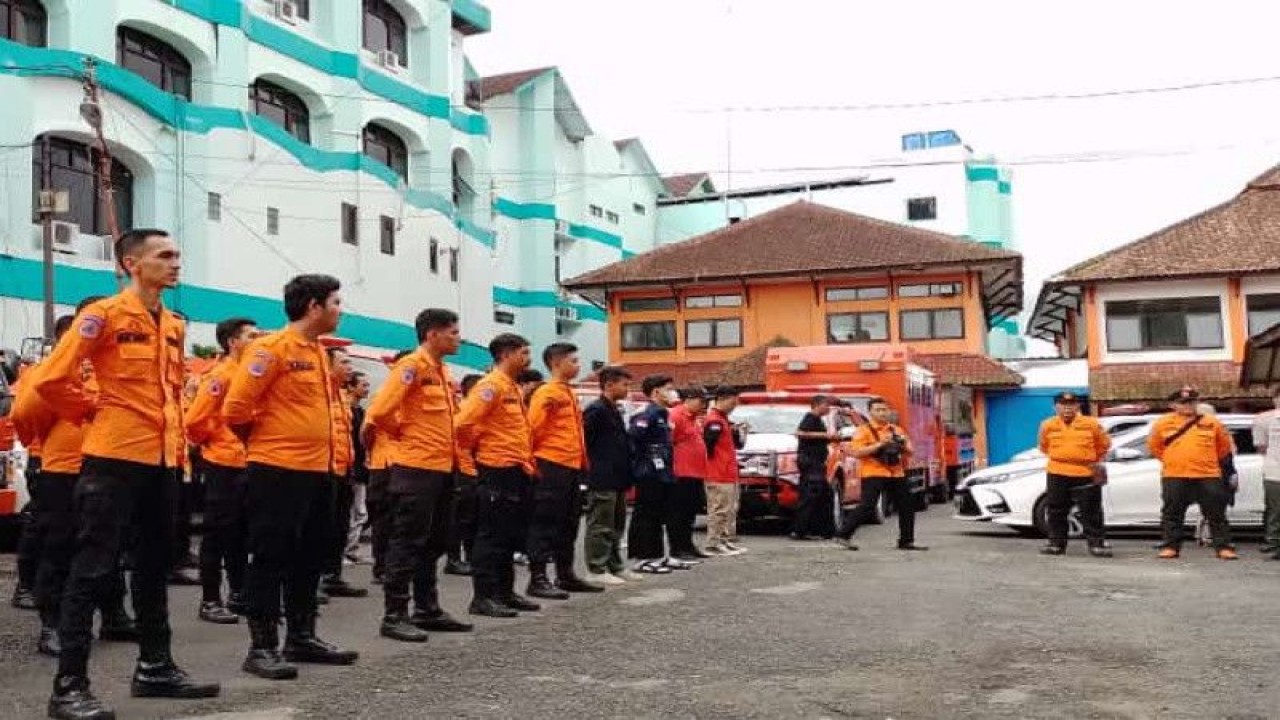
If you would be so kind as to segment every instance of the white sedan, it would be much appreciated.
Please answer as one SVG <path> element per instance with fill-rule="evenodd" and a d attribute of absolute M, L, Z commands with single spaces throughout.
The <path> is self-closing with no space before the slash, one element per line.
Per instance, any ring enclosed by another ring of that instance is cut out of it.
<path fill-rule="evenodd" d="M 1103 504 L 1107 528 L 1158 528 L 1160 524 L 1161 494 L 1161 465 L 1147 450 L 1148 428 L 1139 428 L 1113 437 L 1113 448 L 1107 460 L 1109 481 L 1103 490 Z M 1015 477 L 1003 483 L 971 486 L 967 498 L 957 500 L 955 519 L 974 522 L 987 522 L 1008 527 L 1020 533 L 1031 535 L 1045 535 L 1047 530 L 1046 475 L 1043 469 Z M 1228 509 L 1228 517 L 1233 527 L 1261 528 L 1263 512 L 1262 458 L 1254 448 L 1251 431 L 1252 415 L 1223 415 L 1218 418 L 1225 424 L 1231 434 L 1237 449 L 1235 464 L 1239 477 L 1239 487 L 1233 506 Z M 1188 511 L 1187 522 L 1193 525 L 1200 520 L 1198 507 L 1194 506 Z M 1071 522 L 1071 536 L 1078 536 L 1082 528 L 1073 511 Z"/>

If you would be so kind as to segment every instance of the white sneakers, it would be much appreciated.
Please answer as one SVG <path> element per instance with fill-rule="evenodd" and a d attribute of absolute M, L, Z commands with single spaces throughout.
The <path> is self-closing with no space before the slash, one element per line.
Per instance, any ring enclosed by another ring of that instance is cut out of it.
<path fill-rule="evenodd" d="M 727 541 L 717 545 L 712 545 L 705 548 L 705 551 L 709 554 L 719 556 L 736 556 L 748 552 L 747 548 Z"/>

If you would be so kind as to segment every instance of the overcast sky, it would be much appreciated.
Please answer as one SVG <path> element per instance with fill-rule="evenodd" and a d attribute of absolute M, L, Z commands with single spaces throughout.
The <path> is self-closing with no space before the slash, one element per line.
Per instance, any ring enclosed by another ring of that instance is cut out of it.
<path fill-rule="evenodd" d="M 482 75 L 548 65 L 559 65 L 595 132 L 614 138 L 640 136 L 663 173 L 712 170 L 718 184 L 739 187 L 819 174 L 850 174 L 849 169 L 894 157 L 900 134 L 911 130 L 954 128 L 975 151 L 1016 163 L 1031 159 L 1101 153 L 1123 157 L 1122 161 L 1018 165 L 1014 177 L 1016 241 L 1027 257 L 1029 303 L 1046 275 L 1229 198 L 1250 178 L 1280 160 L 1280 53 L 1276 51 L 1280 3 L 1269 1 L 1158 2 L 1146 0 L 1080 0 L 1069 3 L 981 0 L 786 0 L 487 0 L 494 16 L 494 32 L 469 40 L 468 53 Z M 912 109 L 824 110 L 785 108 L 943 102 L 981 98 L 1126 90 L 1269 77 L 1275 79 L 1176 92 L 1138 93 L 1100 99 L 948 105 Z M 827 173 L 801 168 L 841 168 Z"/>

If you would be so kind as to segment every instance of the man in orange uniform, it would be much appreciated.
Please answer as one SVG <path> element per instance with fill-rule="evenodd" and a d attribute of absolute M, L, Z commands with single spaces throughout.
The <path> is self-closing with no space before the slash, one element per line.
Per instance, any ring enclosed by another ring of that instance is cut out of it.
<path fill-rule="evenodd" d="M 390 525 L 389 486 L 392 440 L 374 426 L 372 431 L 364 434 L 369 468 L 369 484 L 367 498 L 370 532 L 370 542 L 373 559 L 372 575 L 375 583 L 383 582 L 385 575 L 385 564 Z M 405 349 L 394 356 L 392 364 L 398 363 L 414 351 Z"/>
<path fill-rule="evenodd" d="M 1073 503 L 1072 495 L 1076 496 L 1090 554 L 1096 557 L 1111 557 L 1112 553 L 1105 541 L 1102 488 L 1094 479 L 1096 466 L 1103 462 L 1111 445 L 1110 437 L 1095 418 L 1079 415 L 1079 398 L 1071 392 L 1062 392 L 1055 397 L 1055 416 L 1044 421 L 1039 429 L 1039 449 L 1048 458 L 1047 475 L 1048 543 L 1040 552 L 1046 555 L 1063 555 L 1066 551 L 1069 512 Z"/>
<path fill-rule="evenodd" d="M 110 590 L 125 537 L 136 532 L 132 591 L 140 634 L 140 653 L 132 683 L 132 694 L 142 697 L 204 698 L 218 695 L 219 685 L 194 682 L 172 659 L 165 579 L 172 555 L 179 458 L 185 450 L 181 417 L 184 341 L 183 324 L 163 306 L 161 291 L 177 286 L 181 251 L 163 230 L 141 229 L 127 232 L 118 241 L 117 256 L 131 283 L 122 293 L 87 306 L 53 352 L 34 384 L 36 392 L 68 422 L 85 425 L 81 477 L 75 489 L 76 548 L 64 591 L 59 636 L 62 646 L 49 712 L 50 717 L 76 720 L 114 717 L 114 713 L 90 693 L 88 667 L 94 608 Z M 82 374 L 84 361 L 91 361 L 99 388 L 96 402 L 86 393 Z"/>
<path fill-rule="evenodd" d="M 216 325 L 215 336 L 223 355 L 201 382 L 187 414 L 186 423 L 188 440 L 199 449 L 206 487 L 203 516 L 203 534 L 200 549 L 200 571 L 203 593 L 198 617 L 205 621 L 218 624 L 235 624 L 239 622 L 238 614 L 245 611 L 243 593 L 247 561 L 244 515 L 247 457 L 243 441 L 230 430 L 222 416 L 222 406 L 232 378 L 247 346 L 259 334 L 255 322 L 248 318 L 238 317 L 225 320 Z M 222 583 L 224 566 L 229 590 L 229 604 L 222 603 Z"/>
<path fill-rule="evenodd" d="M 847 549 L 858 550 L 851 540 L 858 527 L 874 518 L 877 505 L 882 494 L 888 493 L 898 516 L 899 534 L 898 549 L 908 551 L 919 551 L 928 549 L 914 543 L 914 500 L 905 471 L 906 463 L 913 452 L 912 443 L 902 428 L 890 422 L 892 410 L 887 401 L 881 398 L 873 398 L 868 405 L 870 421 L 858 428 L 851 442 L 853 456 L 859 460 L 859 473 L 861 480 L 861 498 L 858 506 L 848 513 L 838 534 L 840 541 Z"/>
<path fill-rule="evenodd" d="M 284 306 L 289 322 L 285 329 L 252 342 L 237 367 L 222 409 L 225 421 L 240 436 L 247 439 L 247 508 L 249 564 L 246 585 L 251 647 L 242 669 L 249 673 L 272 680 L 295 679 L 298 669 L 289 662 L 350 665 L 359 657 L 316 637 L 316 598 L 332 517 L 334 463 L 338 444 L 350 439 L 334 437 L 332 389 L 327 357 L 318 337 L 336 330 L 341 314 L 340 282 L 327 275 L 302 275 L 291 279 L 284 289 Z M 281 657 L 277 627 L 283 597 L 287 623 L 287 637 Z"/>
<path fill-rule="evenodd" d="M 352 586 L 342 576 L 343 562 L 350 525 L 350 517 L 354 496 L 352 472 L 355 456 L 352 440 L 352 410 L 349 397 L 350 383 L 354 370 L 347 352 L 336 346 L 327 349 L 330 367 L 333 432 L 335 440 L 334 494 L 333 512 L 321 586 L 323 594 L 330 597 L 360 598 L 368 595 L 367 588 Z"/>
<path fill-rule="evenodd" d="M 543 361 L 551 374 L 551 380 L 535 389 L 531 397 L 528 413 L 533 455 L 536 463 L 536 477 L 533 482 L 532 495 L 533 504 L 528 542 L 530 581 L 527 592 L 531 596 L 552 599 L 568 599 L 571 592 L 588 593 L 602 592 L 604 587 L 584 581 L 576 575 L 574 567 L 574 547 L 578 532 L 578 519 L 582 502 L 581 485 L 587 465 L 582 414 L 570 383 L 578 376 L 580 369 L 577 347 L 569 343 L 553 343 L 543 350 Z M 546 567 L 551 561 L 556 565 L 556 585 L 551 585 Z"/>
<path fill-rule="evenodd" d="M 389 490 L 391 520 L 384 579 L 385 612 L 380 631 L 383 637 L 406 642 L 426 642 L 426 631 L 469 632 L 473 626 L 454 619 L 440 607 L 437 586 L 438 561 L 447 551 L 450 514 L 458 462 L 453 424 L 457 409 L 446 358 L 457 353 L 461 343 L 457 314 L 445 309 L 426 309 L 414 321 L 420 348 L 396 364 L 366 413 L 364 433 L 368 437 L 378 428 L 391 440 L 391 464 Z M 416 612 L 409 616 L 410 584 Z"/>
<path fill-rule="evenodd" d="M 1222 480 L 1222 461 L 1232 453 L 1231 437 L 1214 415 L 1200 415 L 1196 408 L 1200 395 L 1194 388 L 1185 387 L 1169 396 L 1173 411 L 1161 417 L 1153 424 L 1148 442 L 1151 454 L 1162 461 L 1162 505 L 1161 518 L 1163 538 L 1159 558 L 1174 559 L 1179 557 L 1188 505 L 1196 503 L 1209 524 L 1217 557 L 1224 560 L 1237 560 L 1238 555 L 1231 543 L 1230 528 L 1226 515 L 1229 493 Z"/>
<path fill-rule="evenodd" d="M 53 408 L 41 399 L 30 380 L 37 377 L 46 366 L 37 364 L 24 377 L 25 383 L 19 388 L 12 411 L 12 418 L 19 438 L 26 446 L 39 448 L 43 464 L 37 480 L 29 481 L 30 503 L 37 508 L 31 520 L 36 552 L 33 588 L 41 621 L 37 651 L 55 657 L 60 653 L 57 629 L 60 617 L 62 594 L 74 548 L 75 536 L 74 491 L 82 465 L 83 427 L 59 418 Z M 123 608 L 125 588 L 122 572 L 116 568 L 111 588 L 99 606 L 102 617 L 101 638 L 137 642 L 137 628 Z M 55 325 L 55 342 L 69 330 L 74 319 L 70 315 L 59 317 Z M 86 394 L 96 398 L 97 388 L 87 363 L 82 367 Z M 102 298 L 97 297 L 81 303 L 80 309 Z"/>
<path fill-rule="evenodd" d="M 469 610 L 472 614 L 500 618 L 516 617 L 518 611 L 537 611 L 541 606 L 515 594 L 513 553 L 523 550 L 527 533 L 527 506 L 531 476 L 533 471 L 530 433 L 523 399 L 516 379 L 530 364 L 529 342 L 519 335 L 504 333 L 494 338 L 488 346 L 496 367 L 483 378 L 462 402 L 456 422 L 456 431 L 461 450 L 473 455 L 478 474 L 477 495 L 477 525 L 473 566 L 474 596 Z"/>
<path fill-rule="evenodd" d="M 450 535 L 448 557 L 444 570 L 446 574 L 471 576 L 476 524 L 477 472 L 471 453 L 458 448 L 458 478 L 450 521 Z M 459 401 L 466 398 L 484 376 L 477 374 L 467 374 L 460 382 Z"/>

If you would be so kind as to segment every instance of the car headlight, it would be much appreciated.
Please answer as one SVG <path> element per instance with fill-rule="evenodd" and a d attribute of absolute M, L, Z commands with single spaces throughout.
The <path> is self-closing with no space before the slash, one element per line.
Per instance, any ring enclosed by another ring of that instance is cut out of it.
<path fill-rule="evenodd" d="M 775 472 L 775 455 L 771 453 L 754 453 L 750 454 L 738 454 L 739 473 L 741 476 L 760 477 L 772 477 Z"/>
<path fill-rule="evenodd" d="M 980 485 L 999 484 L 1041 473 L 1044 470 L 1038 469 L 1027 469 L 1003 473 L 984 475 L 986 476 L 971 476 L 965 479 L 960 485 L 962 487 L 971 487 Z"/>

